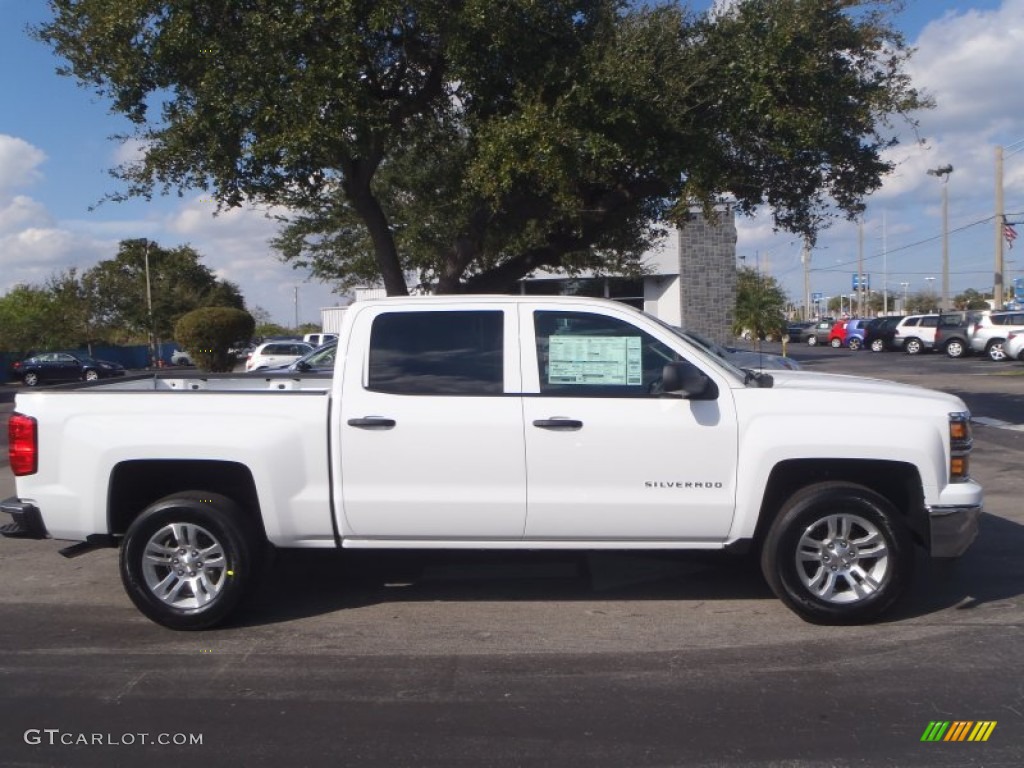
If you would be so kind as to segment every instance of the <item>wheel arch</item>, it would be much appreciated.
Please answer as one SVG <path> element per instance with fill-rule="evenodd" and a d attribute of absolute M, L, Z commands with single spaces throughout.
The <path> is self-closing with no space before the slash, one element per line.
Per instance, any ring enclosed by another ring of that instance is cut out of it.
<path fill-rule="evenodd" d="M 837 481 L 855 483 L 871 490 L 888 500 L 899 512 L 915 542 L 923 546 L 927 540 L 926 524 L 924 518 L 924 496 L 922 482 L 917 468 L 909 463 L 884 460 L 862 459 L 793 459 L 780 462 L 771 471 L 762 500 L 754 536 L 755 546 L 760 546 L 787 499 L 803 488 L 821 483 Z"/>
<path fill-rule="evenodd" d="M 114 467 L 108 490 L 108 530 L 115 535 L 123 535 L 134 520 L 155 501 L 182 492 L 199 490 L 223 495 L 235 503 L 261 539 L 266 538 L 255 482 L 249 468 L 237 462 L 201 460 L 144 459 L 121 462 Z"/>

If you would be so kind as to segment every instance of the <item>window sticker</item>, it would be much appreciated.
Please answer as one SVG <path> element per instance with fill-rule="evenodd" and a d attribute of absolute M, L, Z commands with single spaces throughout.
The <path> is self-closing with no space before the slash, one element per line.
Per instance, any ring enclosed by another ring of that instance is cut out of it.
<path fill-rule="evenodd" d="M 600 337 L 555 335 L 549 338 L 548 384 L 613 385 L 642 385 L 642 366 L 641 337 Z"/>

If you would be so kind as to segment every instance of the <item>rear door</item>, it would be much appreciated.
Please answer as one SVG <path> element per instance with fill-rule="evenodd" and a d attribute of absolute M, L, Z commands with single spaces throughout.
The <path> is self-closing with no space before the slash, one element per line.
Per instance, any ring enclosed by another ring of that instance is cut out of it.
<path fill-rule="evenodd" d="M 526 514 L 525 454 L 521 404 L 517 317 L 515 310 L 488 303 L 430 303 L 414 310 L 383 305 L 361 309 L 353 322 L 347 349 L 340 409 L 341 493 L 346 532 L 359 538 L 447 541 L 453 545 L 476 540 L 521 540 Z"/>

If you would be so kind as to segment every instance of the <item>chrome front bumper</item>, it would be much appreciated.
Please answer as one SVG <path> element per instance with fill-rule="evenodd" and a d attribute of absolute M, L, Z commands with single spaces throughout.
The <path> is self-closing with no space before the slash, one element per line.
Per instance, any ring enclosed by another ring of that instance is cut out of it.
<path fill-rule="evenodd" d="M 960 557 L 977 537 L 983 505 L 971 505 L 934 506 L 927 508 L 929 524 L 929 550 L 932 557 L 941 558 Z"/>

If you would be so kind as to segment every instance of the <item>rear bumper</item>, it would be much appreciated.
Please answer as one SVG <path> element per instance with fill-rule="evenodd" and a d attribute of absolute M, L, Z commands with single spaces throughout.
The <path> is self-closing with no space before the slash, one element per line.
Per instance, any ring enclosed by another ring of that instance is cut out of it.
<path fill-rule="evenodd" d="M 927 509 L 929 524 L 929 550 L 932 557 L 941 558 L 949 558 L 958 557 L 965 552 L 978 535 L 979 523 L 983 508 L 982 504 L 968 505 L 933 506 Z"/>
<path fill-rule="evenodd" d="M 0 535 L 11 538 L 45 539 L 49 537 L 39 509 L 34 505 L 14 497 L 0 501 L 0 512 L 9 514 L 14 521 L 0 527 Z"/>

